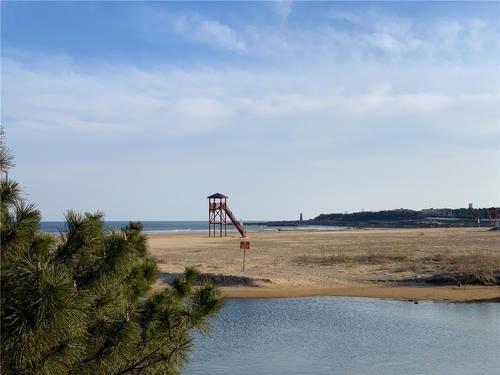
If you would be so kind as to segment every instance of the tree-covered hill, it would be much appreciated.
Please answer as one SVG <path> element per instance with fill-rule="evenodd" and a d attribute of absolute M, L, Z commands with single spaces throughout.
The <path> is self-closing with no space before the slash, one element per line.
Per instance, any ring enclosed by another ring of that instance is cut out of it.
<path fill-rule="evenodd" d="M 344 221 L 348 222 L 353 221 L 382 220 L 386 221 L 399 220 L 411 220 L 422 219 L 426 217 L 422 212 L 418 211 L 409 210 L 403 209 L 397 210 L 391 210 L 372 212 L 371 211 L 350 213 L 346 214 L 340 213 L 322 214 L 313 219 L 313 221 Z"/>

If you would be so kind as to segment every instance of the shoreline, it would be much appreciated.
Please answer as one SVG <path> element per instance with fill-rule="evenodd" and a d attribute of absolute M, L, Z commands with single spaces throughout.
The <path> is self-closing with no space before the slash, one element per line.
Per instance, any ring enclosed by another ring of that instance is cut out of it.
<path fill-rule="evenodd" d="M 319 297 L 341 297 L 387 299 L 413 302 L 418 301 L 460 303 L 500 303 L 500 287 L 477 287 L 473 286 L 463 287 L 435 286 L 416 287 L 396 286 L 385 286 L 385 287 L 365 285 L 356 286 L 346 287 L 338 286 L 319 288 L 275 288 L 253 287 L 238 286 L 230 287 L 221 287 L 221 294 L 224 298 L 231 299 L 279 299 L 296 298 Z"/>

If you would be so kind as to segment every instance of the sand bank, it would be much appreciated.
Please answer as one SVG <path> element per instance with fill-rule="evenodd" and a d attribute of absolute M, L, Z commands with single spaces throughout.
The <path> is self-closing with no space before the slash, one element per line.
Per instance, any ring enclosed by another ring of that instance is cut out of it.
<path fill-rule="evenodd" d="M 464 287 L 444 287 L 440 286 L 418 287 L 404 287 L 394 286 L 382 287 L 374 285 L 364 285 L 360 286 L 340 287 L 312 288 L 308 287 L 302 288 L 274 288 L 236 287 L 222 287 L 222 295 L 228 298 L 246 299 L 269 298 L 290 298 L 324 296 L 355 297 L 407 300 L 418 301 L 418 300 L 433 301 L 466 302 L 500 302 L 500 288 L 491 286 L 485 287 L 468 286 Z"/>
<path fill-rule="evenodd" d="M 247 251 L 245 272 L 242 271 L 242 252 L 239 248 L 240 237 L 234 233 L 225 238 L 208 238 L 206 234 L 199 233 L 179 234 L 153 234 L 148 236 L 150 253 L 158 259 L 162 274 L 156 286 L 158 288 L 183 271 L 185 266 L 195 266 L 203 273 L 221 282 L 223 295 L 230 298 L 271 298 L 321 296 L 346 296 L 422 300 L 451 301 L 492 300 L 500 297 L 500 286 L 431 286 L 421 280 L 450 270 L 457 271 L 486 266 L 489 272 L 500 272 L 496 261 L 500 261 L 500 234 L 481 228 L 449 229 L 400 229 L 325 231 L 280 231 L 248 233 L 251 249 Z"/>

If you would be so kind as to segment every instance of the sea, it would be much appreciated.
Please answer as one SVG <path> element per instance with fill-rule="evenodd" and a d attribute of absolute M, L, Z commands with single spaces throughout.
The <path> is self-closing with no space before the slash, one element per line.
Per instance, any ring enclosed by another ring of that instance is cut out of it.
<path fill-rule="evenodd" d="M 403 301 L 362 298 L 328 297 L 314 298 L 234 300 L 227 300 L 224 308 L 212 321 L 212 331 L 209 335 L 194 334 L 193 339 L 194 348 L 189 363 L 182 373 L 186 375 L 217 374 L 221 375 L 332 374 L 364 375 L 369 374 L 398 375 L 415 375 L 500 374 L 500 303 L 463 304 L 426 302 L 415 303 Z"/>
<path fill-rule="evenodd" d="M 142 221 L 144 233 L 152 234 L 192 232 L 208 232 L 208 221 Z M 251 225 L 246 225 L 245 228 L 248 232 L 262 231 L 293 230 L 334 230 L 347 229 L 344 227 L 307 225 L 301 226 L 283 226 Z M 66 231 L 65 222 L 61 221 L 41 221 L 39 231 L 57 234 Z M 127 225 L 129 221 L 105 221 L 104 224 L 107 229 L 119 230 Z M 236 228 L 231 224 L 228 223 L 227 228 L 228 232 L 237 232 Z M 263 223 L 260 221 L 250 221 L 247 223 Z"/>

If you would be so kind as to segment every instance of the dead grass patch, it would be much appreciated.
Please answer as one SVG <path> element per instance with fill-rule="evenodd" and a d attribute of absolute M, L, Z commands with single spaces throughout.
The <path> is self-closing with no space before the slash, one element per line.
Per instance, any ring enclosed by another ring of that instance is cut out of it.
<path fill-rule="evenodd" d="M 450 255 L 448 252 L 443 254 L 437 254 L 421 259 L 425 262 L 431 262 L 438 266 L 444 271 L 456 273 L 470 273 L 481 272 L 494 273 L 500 271 L 500 255 L 482 254 L 464 254 Z"/>
<path fill-rule="evenodd" d="M 500 272 L 500 255 L 484 254 L 452 254 L 448 251 L 434 254 L 424 257 L 413 257 L 407 252 L 392 253 L 384 252 L 368 252 L 364 254 L 348 255 L 341 251 L 336 254 L 320 256 L 318 255 L 303 255 L 292 258 L 292 261 L 297 264 L 304 265 L 332 266 L 341 264 L 353 266 L 358 265 L 378 265 L 384 270 L 388 270 L 392 269 L 396 272 L 401 273 L 406 272 L 421 273 L 438 272 L 444 274 L 452 274 L 475 275 L 480 274 L 493 276 Z"/>
<path fill-rule="evenodd" d="M 349 264 L 380 265 L 386 265 L 392 263 L 397 263 L 410 260 L 410 256 L 407 254 L 391 254 L 380 252 L 375 252 L 364 254 L 351 256 L 341 252 L 341 253 L 335 255 L 321 256 L 303 255 L 292 258 L 295 263 L 306 265 L 310 264 L 323 265 Z"/>

